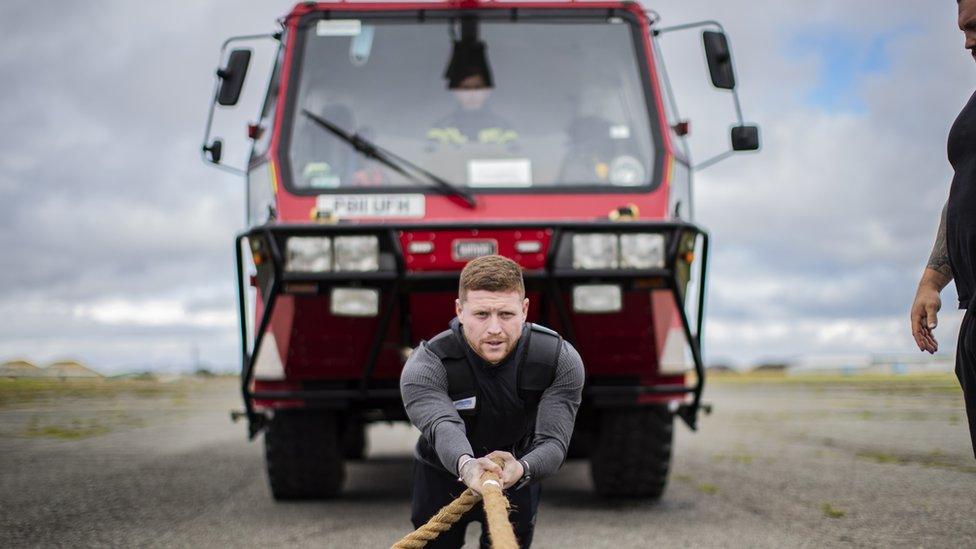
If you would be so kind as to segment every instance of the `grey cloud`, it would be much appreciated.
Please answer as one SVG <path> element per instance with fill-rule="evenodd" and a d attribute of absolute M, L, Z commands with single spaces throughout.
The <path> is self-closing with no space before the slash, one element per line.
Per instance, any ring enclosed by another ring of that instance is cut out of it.
<path fill-rule="evenodd" d="M 911 347 L 906 314 L 935 233 L 938 213 L 946 197 L 951 171 L 945 159 L 945 138 L 949 124 L 972 90 L 976 73 L 955 26 L 955 4 L 921 15 L 913 2 L 806 3 L 760 2 L 749 3 L 695 4 L 668 2 L 657 5 L 669 24 L 714 17 L 725 24 L 733 45 L 746 117 L 763 125 L 764 149 L 759 155 L 739 156 L 699 174 L 696 191 L 699 221 L 712 231 L 715 252 L 711 266 L 710 323 L 762 327 L 770 337 L 732 343 L 706 335 L 706 343 L 719 353 L 750 357 L 816 352 L 819 344 L 813 333 L 797 328 L 808 318 L 825 322 L 856 321 L 872 330 L 882 318 L 905 328 L 857 343 L 885 341 L 890 349 Z M 812 24 L 839 27 L 868 36 L 908 25 L 919 29 L 888 43 L 889 70 L 864 75 L 853 83 L 868 109 L 862 113 L 826 112 L 801 100 L 815 84 L 821 61 L 813 55 L 789 49 L 791 38 Z M 668 47 L 671 74 L 685 92 L 682 113 L 692 119 L 694 150 L 698 158 L 724 147 L 729 104 L 703 85 L 701 53 L 693 38 L 684 49 Z M 955 307 L 952 288 L 943 295 L 946 310 Z M 859 349 L 878 352 L 886 348 Z"/>
<path fill-rule="evenodd" d="M 0 16 L 4 47 L 0 49 L 0 116 L 4 130 L 0 137 L 0 243 L 5 268 L 0 269 L 0 310 L 11 312 L 0 320 L 0 355 L 80 354 L 108 364 L 152 362 L 196 338 L 224 363 L 236 360 L 234 329 L 193 326 L 143 326 L 104 324 L 72 315 L 75 308 L 118 298 L 133 300 L 160 298 L 178 300 L 189 313 L 207 312 L 210 306 L 234 309 L 233 236 L 243 223 L 243 181 L 203 166 L 198 153 L 220 42 L 230 34 L 274 30 L 274 20 L 290 8 L 290 3 L 195 3 L 162 8 L 137 2 L 55 3 L 4 3 Z"/>

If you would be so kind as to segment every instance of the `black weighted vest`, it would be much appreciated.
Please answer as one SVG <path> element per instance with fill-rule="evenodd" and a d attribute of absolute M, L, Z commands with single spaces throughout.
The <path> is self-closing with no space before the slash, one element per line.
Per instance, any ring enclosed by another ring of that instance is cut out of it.
<path fill-rule="evenodd" d="M 532 448 L 538 405 L 544 391 L 553 383 L 563 340 L 556 332 L 539 325 L 528 323 L 514 352 L 520 353 L 514 357 L 515 376 L 482 374 L 482 383 L 491 383 L 490 387 L 480 387 L 475 369 L 481 367 L 472 364 L 468 354 L 474 351 L 449 328 L 431 339 L 427 345 L 442 362 L 448 377 L 449 395 L 465 425 L 466 434 L 477 458 L 496 450 L 507 450 L 519 458 Z M 497 409 L 498 395 L 486 395 L 482 392 L 489 389 L 501 393 L 511 391 L 518 397 L 508 399 L 517 402 L 516 408 Z M 422 457 L 431 464 L 441 465 L 430 443 L 422 437 L 418 444 Z M 505 368 L 513 365 L 504 363 L 496 367 Z M 515 387 L 511 387 L 513 376 Z"/>

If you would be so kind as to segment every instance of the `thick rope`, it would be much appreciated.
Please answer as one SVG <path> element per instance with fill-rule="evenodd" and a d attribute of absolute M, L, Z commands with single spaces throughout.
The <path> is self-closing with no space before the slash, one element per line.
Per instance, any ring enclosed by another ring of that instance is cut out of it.
<path fill-rule="evenodd" d="M 483 499 L 492 549 L 519 549 L 508 515 L 510 506 L 507 498 L 502 491 L 499 476 L 493 473 L 487 472 L 481 477 L 482 489 L 482 497 L 469 488 L 456 499 L 444 507 L 426 523 L 394 544 L 390 549 L 421 549 L 431 540 L 435 539 L 440 533 L 448 530 L 468 511 L 479 501 Z M 494 458 L 495 463 L 502 467 L 504 461 Z"/>
<path fill-rule="evenodd" d="M 444 507 L 426 523 L 394 544 L 390 549 L 421 549 L 431 540 L 435 539 L 441 532 L 449 530 L 453 524 L 457 522 L 463 514 L 470 510 L 482 498 L 469 488 L 464 491 L 459 497 Z"/>
<path fill-rule="evenodd" d="M 512 526 L 508 518 L 510 505 L 507 497 L 503 494 L 499 480 L 487 479 L 483 477 L 482 488 L 485 512 L 491 545 L 492 549 L 519 549 Z M 494 474 L 490 476 L 498 478 Z"/>

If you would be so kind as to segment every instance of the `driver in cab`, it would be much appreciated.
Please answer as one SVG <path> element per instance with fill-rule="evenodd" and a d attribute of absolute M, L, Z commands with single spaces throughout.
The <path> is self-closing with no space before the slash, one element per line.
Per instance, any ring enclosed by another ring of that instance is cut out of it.
<path fill-rule="evenodd" d="M 519 136 L 509 123 L 490 109 L 489 101 L 493 84 L 492 74 L 485 53 L 485 44 L 479 40 L 461 40 L 454 43 L 454 51 L 449 65 L 444 75 L 456 102 L 455 111 L 435 122 L 428 130 L 426 136 L 431 149 L 454 146 L 459 147 L 471 144 L 498 145 L 510 148 L 517 144 Z"/>

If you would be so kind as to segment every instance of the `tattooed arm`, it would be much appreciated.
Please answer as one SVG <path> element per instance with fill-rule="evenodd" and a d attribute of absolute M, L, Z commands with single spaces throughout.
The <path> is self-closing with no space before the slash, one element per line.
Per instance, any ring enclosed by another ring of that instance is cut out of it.
<path fill-rule="evenodd" d="M 933 331 L 937 325 L 937 314 L 941 307 L 940 292 L 953 278 L 949 261 L 946 237 L 946 204 L 943 208 L 934 246 L 918 287 L 910 313 L 912 333 L 920 350 L 935 353 L 938 349 L 938 343 L 934 336 Z"/>
<path fill-rule="evenodd" d="M 947 203 L 943 208 L 934 246 L 929 258 L 927 266 L 927 270 L 932 270 L 942 276 L 935 276 L 928 273 L 923 273 L 923 281 L 926 275 L 932 276 L 932 281 L 937 285 L 939 290 L 943 288 L 951 281 L 953 277 L 949 262 L 946 234 L 946 225 Z"/>

